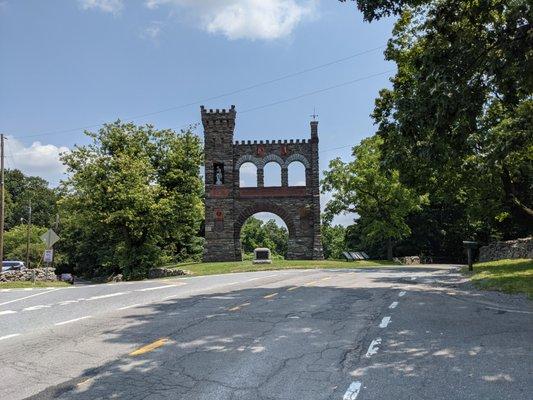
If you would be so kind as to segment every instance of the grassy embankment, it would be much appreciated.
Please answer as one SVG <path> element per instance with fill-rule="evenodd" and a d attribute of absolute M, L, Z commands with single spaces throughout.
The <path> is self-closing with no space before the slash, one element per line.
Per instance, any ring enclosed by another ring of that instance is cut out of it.
<path fill-rule="evenodd" d="M 253 264 L 251 260 L 232 262 L 187 263 L 183 263 L 171 266 L 187 270 L 193 276 L 243 272 L 272 270 L 295 269 L 307 269 L 312 268 L 321 269 L 325 269 L 329 268 L 333 269 L 346 268 L 344 269 L 396 265 L 393 262 L 381 260 L 364 260 L 352 262 L 337 260 L 278 260 L 274 259 L 271 264 Z"/>
<path fill-rule="evenodd" d="M 473 273 L 469 272 L 465 266 L 464 272 L 471 276 L 471 279 L 475 286 L 481 289 L 502 291 L 508 293 L 526 293 L 530 299 L 533 299 L 533 260 L 529 259 L 508 259 L 474 264 L 474 269 Z"/>
<path fill-rule="evenodd" d="M 71 286 L 69 283 L 57 281 L 36 281 L 34 285 L 31 281 L 15 281 L 13 282 L 0 282 L 0 289 L 13 288 L 33 288 L 54 287 L 58 287 Z"/>

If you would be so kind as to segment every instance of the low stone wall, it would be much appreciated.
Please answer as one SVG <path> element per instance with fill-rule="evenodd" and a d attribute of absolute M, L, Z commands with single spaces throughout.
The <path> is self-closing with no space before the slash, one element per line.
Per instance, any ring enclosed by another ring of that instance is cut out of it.
<path fill-rule="evenodd" d="M 10 271 L 0 274 L 0 282 L 27 281 L 32 281 L 33 277 L 33 274 L 35 274 L 35 281 L 56 281 L 57 277 L 55 273 L 55 268 L 36 268 L 32 269 L 26 268 L 26 269 L 15 271 Z"/>
<path fill-rule="evenodd" d="M 533 259 L 533 237 L 529 237 L 527 238 L 522 238 L 514 240 L 499 242 L 494 242 L 480 248 L 479 253 L 479 262 L 493 261 L 503 259 L 511 259 L 526 258 Z"/>
<path fill-rule="evenodd" d="M 393 261 L 398 262 L 404 265 L 414 265 L 419 264 L 421 263 L 420 258 L 419 256 L 406 256 L 404 257 L 397 257 L 393 258 Z"/>
<path fill-rule="evenodd" d="M 148 278 L 151 279 L 167 277 L 186 275 L 188 274 L 187 272 L 181 269 L 173 268 L 153 268 L 149 270 Z"/>

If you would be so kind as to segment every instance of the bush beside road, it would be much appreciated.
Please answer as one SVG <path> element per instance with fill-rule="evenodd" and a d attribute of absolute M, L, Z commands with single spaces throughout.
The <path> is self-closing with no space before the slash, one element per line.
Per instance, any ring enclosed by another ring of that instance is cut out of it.
<path fill-rule="evenodd" d="M 510 293 L 526 293 L 530 299 L 533 299 L 533 260 L 529 259 L 506 259 L 501 260 L 474 264 L 472 273 L 468 271 L 466 266 L 462 271 L 471 276 L 471 281 L 477 288 L 487 290 L 495 290 Z"/>

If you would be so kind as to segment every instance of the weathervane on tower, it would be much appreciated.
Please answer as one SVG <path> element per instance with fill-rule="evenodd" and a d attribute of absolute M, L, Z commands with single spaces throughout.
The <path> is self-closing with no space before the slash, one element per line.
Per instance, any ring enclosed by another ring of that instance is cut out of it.
<path fill-rule="evenodd" d="M 314 106 L 313 110 L 313 114 L 309 116 L 313 118 L 313 121 L 316 121 L 318 117 L 318 114 L 316 114 L 316 109 Z"/>

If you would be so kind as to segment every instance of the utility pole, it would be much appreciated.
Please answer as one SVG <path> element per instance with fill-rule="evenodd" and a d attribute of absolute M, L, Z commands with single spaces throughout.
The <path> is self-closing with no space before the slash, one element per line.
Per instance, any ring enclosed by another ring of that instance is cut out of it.
<path fill-rule="evenodd" d="M 26 267 L 30 269 L 30 259 L 29 255 L 30 247 L 30 241 L 32 214 L 31 198 L 29 201 L 28 217 L 27 226 L 27 233 L 26 254 Z"/>
<path fill-rule="evenodd" d="M 4 134 L 0 134 L 0 193 L 1 191 L 0 198 L 0 263 L 3 263 L 4 255 L 4 213 L 5 215 L 4 192 L 5 191 L 4 184 Z"/>
<path fill-rule="evenodd" d="M 54 227 L 56 233 L 58 233 L 59 227 L 59 214 L 56 214 L 55 218 L 55 222 Z M 55 251 L 53 251 L 52 258 L 52 260 L 49 266 L 50 268 L 54 268 L 55 255 Z M 53 245 L 52 248 L 53 250 Z"/>

